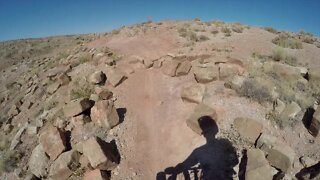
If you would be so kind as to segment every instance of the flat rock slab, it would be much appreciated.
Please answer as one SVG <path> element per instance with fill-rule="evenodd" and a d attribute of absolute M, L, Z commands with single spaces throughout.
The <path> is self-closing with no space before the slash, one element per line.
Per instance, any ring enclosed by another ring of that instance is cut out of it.
<path fill-rule="evenodd" d="M 265 156 L 264 152 L 258 149 L 249 149 L 247 152 L 247 163 L 245 177 L 246 180 L 255 180 L 259 179 L 264 180 L 272 180 L 273 176 L 272 169 L 265 157 Z"/>
<path fill-rule="evenodd" d="M 91 83 L 96 84 L 104 83 L 104 82 L 106 79 L 106 75 L 101 71 L 98 71 L 94 72 L 94 73 L 90 75 L 89 80 Z"/>
<path fill-rule="evenodd" d="M 50 179 L 55 180 L 66 179 L 70 178 L 69 177 L 72 173 L 74 171 L 78 168 L 79 163 L 80 153 L 74 150 L 70 150 L 72 151 L 65 152 L 60 155 L 53 163 L 50 168 L 50 174 L 49 172 Z"/>
<path fill-rule="evenodd" d="M 188 74 L 192 66 L 190 62 L 191 61 L 184 61 L 182 62 L 181 62 L 176 71 L 176 76 L 183 76 Z"/>
<path fill-rule="evenodd" d="M 169 61 L 164 61 L 162 64 L 161 70 L 163 74 L 173 77 L 177 74 L 176 73 L 178 67 L 180 63 L 180 62 L 172 60 L 167 60 Z"/>
<path fill-rule="evenodd" d="M 90 163 L 93 168 L 97 168 L 101 170 L 113 170 L 117 165 L 118 164 L 116 156 L 114 153 L 112 146 L 108 143 L 101 140 L 100 138 L 96 137 L 91 137 L 83 143 L 83 153 L 88 159 Z"/>
<path fill-rule="evenodd" d="M 90 98 L 82 98 L 74 100 L 71 101 L 65 106 L 63 108 L 64 115 L 67 117 L 72 117 L 80 114 L 86 110 L 91 108 L 94 104 L 94 102 L 90 100 L 88 99 Z"/>
<path fill-rule="evenodd" d="M 314 113 L 311 121 L 310 128 L 309 126 L 308 130 L 312 136 L 317 137 L 319 133 L 320 127 L 320 108 L 318 107 Z"/>
<path fill-rule="evenodd" d="M 281 145 L 277 145 L 270 150 L 267 156 L 267 158 L 271 165 L 277 168 L 282 170 L 284 172 L 289 172 L 289 171 L 292 167 L 295 156 L 295 152 L 289 146 Z"/>
<path fill-rule="evenodd" d="M 191 85 L 184 87 L 181 92 L 181 96 L 182 100 L 195 103 L 201 103 L 206 89 L 205 85 L 201 84 L 191 84 Z"/>
<path fill-rule="evenodd" d="M 49 94 L 53 94 L 59 89 L 61 85 L 60 82 L 54 82 L 54 83 L 50 85 L 47 87 L 47 91 Z"/>
<path fill-rule="evenodd" d="M 120 120 L 118 114 L 114 105 L 112 101 L 104 100 L 100 100 L 102 101 L 97 101 L 93 107 L 91 109 L 91 120 L 96 124 L 99 126 L 104 127 L 108 129 L 112 129 L 115 126 L 120 123 Z"/>
<path fill-rule="evenodd" d="M 47 155 L 46 155 L 44 150 L 41 144 L 39 144 L 34 148 L 32 152 L 28 163 L 29 167 L 29 169 L 35 176 L 39 178 L 46 177 L 47 175 L 47 170 L 49 159 Z"/>
<path fill-rule="evenodd" d="M 195 78 L 198 83 L 208 83 L 218 79 L 219 77 L 219 71 L 218 66 L 208 66 L 206 67 L 198 67 L 194 68 L 194 74 Z"/>
<path fill-rule="evenodd" d="M 39 138 L 39 141 L 43 148 L 46 153 L 50 158 L 51 160 L 55 160 L 66 148 L 66 141 L 65 136 L 63 132 L 57 128 L 52 126 L 50 126 L 45 130 L 43 131 Z"/>
<path fill-rule="evenodd" d="M 255 143 L 255 142 L 259 136 L 263 127 L 263 125 L 259 122 L 249 118 L 245 118 L 241 117 L 242 118 L 236 118 L 234 121 L 235 128 L 236 128 L 238 132 L 243 138 L 248 139 L 251 143 Z"/>

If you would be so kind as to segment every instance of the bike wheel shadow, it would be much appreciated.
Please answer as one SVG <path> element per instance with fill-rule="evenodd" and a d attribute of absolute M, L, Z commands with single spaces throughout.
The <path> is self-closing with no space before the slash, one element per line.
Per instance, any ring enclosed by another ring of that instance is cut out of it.
<path fill-rule="evenodd" d="M 203 145 L 193 150 L 193 151 L 185 160 L 174 167 L 168 167 L 163 171 L 157 173 L 156 180 L 170 180 L 183 179 L 187 180 L 191 179 L 196 180 L 226 180 L 233 179 L 234 172 L 233 167 L 238 164 L 238 160 L 236 150 L 228 139 L 214 138 L 218 132 L 218 126 L 212 118 L 208 116 L 203 116 L 197 120 L 202 131 L 202 134 L 206 140 L 206 144 Z"/>

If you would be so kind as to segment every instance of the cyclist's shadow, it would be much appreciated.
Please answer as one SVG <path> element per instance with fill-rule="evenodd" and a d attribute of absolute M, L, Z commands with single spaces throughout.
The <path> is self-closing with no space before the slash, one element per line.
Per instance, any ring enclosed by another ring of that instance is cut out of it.
<path fill-rule="evenodd" d="M 174 167 L 168 167 L 163 171 L 158 173 L 156 179 L 159 180 L 170 180 L 183 179 L 187 180 L 192 179 L 196 180 L 200 179 L 207 180 L 226 180 L 233 179 L 234 172 L 233 167 L 238 164 L 238 160 L 235 148 L 234 148 L 229 140 L 225 139 L 216 139 L 215 136 L 218 132 L 218 128 L 215 122 L 210 116 L 204 116 L 200 118 L 199 117 L 198 122 L 202 130 L 202 134 L 206 139 L 206 144 L 203 145 L 195 149 L 185 160 Z"/>

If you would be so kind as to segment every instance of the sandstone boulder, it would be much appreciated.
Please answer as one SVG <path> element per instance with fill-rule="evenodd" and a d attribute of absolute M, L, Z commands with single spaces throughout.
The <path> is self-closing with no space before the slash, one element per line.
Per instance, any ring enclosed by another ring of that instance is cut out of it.
<path fill-rule="evenodd" d="M 192 113 L 189 118 L 188 118 L 186 122 L 188 127 L 192 129 L 195 132 L 200 135 L 201 135 L 203 130 L 201 128 L 199 124 L 199 119 L 205 117 L 209 117 L 214 121 L 218 120 L 217 119 L 217 115 L 215 110 L 207 105 L 202 103 L 199 103 L 194 109 Z"/>
<path fill-rule="evenodd" d="M 242 118 L 236 118 L 234 121 L 235 128 L 236 128 L 238 132 L 243 138 L 248 139 L 251 143 L 255 143 L 255 142 L 259 136 L 263 127 L 263 125 L 259 122 L 249 118 L 245 118 L 241 117 Z"/>
<path fill-rule="evenodd" d="M 274 147 L 268 152 L 267 158 L 271 165 L 277 168 L 282 170 L 284 172 L 288 172 L 291 168 L 292 167 L 295 156 L 295 152 L 289 146 L 283 145 L 278 145 Z"/>
<path fill-rule="evenodd" d="M 194 74 L 195 78 L 198 83 L 208 83 L 212 81 L 217 80 L 219 76 L 219 71 L 217 66 L 210 66 L 206 67 L 198 67 L 194 68 Z"/>
<path fill-rule="evenodd" d="M 279 144 L 279 142 L 276 137 L 263 133 L 262 133 L 257 141 L 256 146 L 256 148 L 258 148 L 262 150 L 267 153 L 275 146 L 278 144 Z"/>
<path fill-rule="evenodd" d="M 320 107 L 318 107 L 314 113 L 311 121 L 310 128 L 309 126 L 308 130 L 312 136 L 317 137 L 319 133 L 320 129 Z"/>
<path fill-rule="evenodd" d="M 276 100 L 273 105 L 273 109 L 277 114 L 281 114 L 284 110 L 286 106 L 286 104 L 282 101 L 280 99 L 276 99 Z"/>
<path fill-rule="evenodd" d="M 53 83 L 47 87 L 47 91 L 49 94 L 53 94 L 60 88 L 61 84 L 59 82 L 55 82 Z"/>
<path fill-rule="evenodd" d="M 246 180 L 258 180 L 256 179 L 263 180 L 272 180 L 273 178 L 272 168 L 271 167 L 267 161 L 264 154 L 261 150 L 257 149 L 249 149 L 247 152 L 247 163 L 245 177 Z"/>
<path fill-rule="evenodd" d="M 182 100 L 191 102 L 196 103 L 201 103 L 206 89 L 205 85 L 199 84 L 194 84 L 187 86 L 183 88 L 181 92 L 181 96 Z"/>
<path fill-rule="evenodd" d="M 63 86 L 69 84 L 70 80 L 71 82 L 71 77 L 66 74 L 67 73 L 62 73 L 62 74 L 58 76 L 59 84 L 60 82 L 61 86 Z"/>
<path fill-rule="evenodd" d="M 49 126 L 47 129 L 42 132 L 39 138 L 39 141 L 43 148 L 46 153 L 47 153 L 51 160 L 55 160 L 66 148 L 66 141 L 65 136 L 63 132 L 57 128 L 52 126 Z"/>
<path fill-rule="evenodd" d="M 106 75 L 101 71 L 97 71 L 92 74 L 91 75 L 89 78 L 89 81 L 94 84 L 97 84 L 104 83 L 104 82 L 106 79 Z"/>
<path fill-rule="evenodd" d="M 286 126 L 286 125 L 291 123 L 290 120 L 291 119 L 295 117 L 296 117 L 296 116 L 301 110 L 300 106 L 295 102 L 291 102 L 291 103 L 287 105 L 281 113 L 280 116 L 281 121 L 282 125 L 282 126 Z"/>
<path fill-rule="evenodd" d="M 84 174 L 84 176 L 83 180 L 108 180 L 110 179 L 105 171 L 102 171 L 98 169 L 94 169 L 96 170 L 89 171 Z"/>
<path fill-rule="evenodd" d="M 219 79 L 222 80 L 229 78 L 232 78 L 233 76 L 241 74 L 239 71 L 239 67 L 233 64 L 225 63 L 220 63 L 219 66 Z"/>
<path fill-rule="evenodd" d="M 118 163 L 117 156 L 114 152 L 112 145 L 101 140 L 100 138 L 96 137 L 92 137 L 83 143 L 83 153 L 88 159 L 90 163 L 93 168 L 97 168 L 101 170 L 112 170 L 116 167 Z"/>
<path fill-rule="evenodd" d="M 151 60 L 143 60 L 143 64 L 144 64 L 146 68 L 151 68 L 152 67 L 154 62 Z"/>
<path fill-rule="evenodd" d="M 87 98 L 78 98 L 80 99 L 73 100 L 68 103 L 63 109 L 64 114 L 66 117 L 70 117 L 75 116 L 80 114 L 86 110 L 91 108 L 94 104 L 95 103 Z"/>
<path fill-rule="evenodd" d="M 14 150 L 21 142 L 21 137 L 22 135 L 25 131 L 28 125 L 28 123 L 25 123 L 18 131 L 15 135 L 11 141 L 10 147 L 9 148 L 10 150 Z"/>
<path fill-rule="evenodd" d="M 183 76 L 188 74 L 192 66 L 190 62 L 191 61 L 186 61 L 188 60 L 181 62 L 176 71 L 176 76 Z"/>
<path fill-rule="evenodd" d="M 91 120 L 96 124 L 102 127 L 109 129 L 113 128 L 115 126 L 120 123 L 120 120 L 118 114 L 114 105 L 112 101 L 105 100 L 101 100 L 101 101 L 96 102 L 94 106 L 91 109 Z"/>
<path fill-rule="evenodd" d="M 8 113 L 8 117 L 11 118 L 19 114 L 20 111 L 16 105 L 14 105 L 9 109 Z"/>
<path fill-rule="evenodd" d="M 177 74 L 176 73 L 178 67 L 180 63 L 178 61 L 168 60 L 169 61 L 164 61 L 162 64 L 161 70 L 163 74 L 173 77 Z"/>
<path fill-rule="evenodd" d="M 28 163 L 29 167 L 29 169 L 36 177 L 41 178 L 46 177 L 47 175 L 47 170 L 49 159 L 45 153 L 41 144 L 39 144 L 34 148 L 32 152 Z"/>
<path fill-rule="evenodd" d="M 53 163 L 50 168 L 49 178 L 53 180 L 68 179 L 69 177 L 72 173 L 74 171 L 78 168 L 79 164 L 80 153 L 74 150 L 70 150 L 72 151 L 65 152 L 60 155 Z"/>
<path fill-rule="evenodd" d="M 159 59 L 155 61 L 153 65 L 153 68 L 157 68 L 157 69 L 161 68 L 163 61 L 162 59 Z"/>
<path fill-rule="evenodd" d="M 103 100 L 108 100 L 112 98 L 113 94 L 110 90 L 106 89 L 103 90 L 98 93 L 99 98 Z"/>
<path fill-rule="evenodd" d="M 316 161 L 315 160 L 310 158 L 311 157 L 305 156 L 303 156 L 299 158 L 301 164 L 305 167 L 310 167 L 316 164 L 318 162 Z"/>
<path fill-rule="evenodd" d="M 47 71 L 47 77 L 50 77 L 51 78 L 58 75 L 59 74 L 68 72 L 71 68 L 70 66 L 59 66 L 61 67 L 56 67 L 51 69 Z"/>

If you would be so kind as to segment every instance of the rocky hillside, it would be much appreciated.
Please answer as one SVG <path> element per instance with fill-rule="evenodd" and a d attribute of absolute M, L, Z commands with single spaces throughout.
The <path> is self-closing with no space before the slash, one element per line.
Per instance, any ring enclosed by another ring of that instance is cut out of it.
<path fill-rule="evenodd" d="M 296 33 L 279 31 L 269 27 L 263 28 L 246 26 L 239 23 L 226 23 L 218 21 L 204 22 L 196 19 L 192 21 L 147 22 L 114 30 L 105 33 L 20 40 L 0 42 L 0 67 L 1 73 L 0 104 L 0 179 L 6 180 L 25 179 L 83 179 L 87 180 L 98 179 L 147 179 L 165 180 L 170 179 L 245 179 L 249 180 L 294 179 L 320 179 L 320 148 L 319 144 L 320 112 L 318 105 L 320 97 L 320 39 L 307 32 Z"/>

